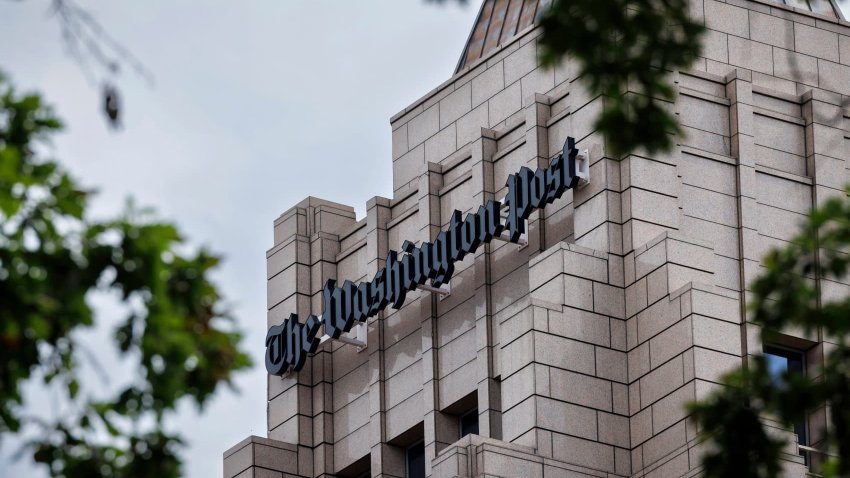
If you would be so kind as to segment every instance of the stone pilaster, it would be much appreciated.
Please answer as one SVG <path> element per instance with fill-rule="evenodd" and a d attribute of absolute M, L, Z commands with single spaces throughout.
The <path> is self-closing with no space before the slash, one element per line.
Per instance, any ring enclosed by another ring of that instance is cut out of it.
<path fill-rule="evenodd" d="M 490 244 L 485 244 L 477 251 L 473 260 L 475 296 L 475 325 L 477 357 L 475 362 L 478 385 L 477 395 L 479 419 L 479 435 L 494 438 L 501 438 L 502 423 L 500 383 L 495 380 L 497 374 L 493 347 L 494 343 L 494 329 L 492 308 L 490 262 Z M 472 146 L 472 188 L 475 193 L 473 205 L 484 205 L 488 200 L 496 200 L 492 158 L 496 152 L 495 136 L 488 130 L 482 130 L 482 135 Z"/>
<path fill-rule="evenodd" d="M 431 474 L 431 462 L 445 443 L 445 438 L 442 437 L 441 417 L 438 410 L 439 385 L 437 355 L 434 340 L 437 329 L 437 295 L 430 293 L 431 297 L 422 299 L 421 314 L 421 344 L 423 391 L 423 437 L 425 449 L 426 476 Z M 443 184 L 442 167 L 438 163 L 425 162 L 425 169 L 419 178 L 419 217 L 425 219 L 421 222 L 423 231 L 420 236 L 432 241 L 440 231 L 441 219 L 439 190 Z"/>

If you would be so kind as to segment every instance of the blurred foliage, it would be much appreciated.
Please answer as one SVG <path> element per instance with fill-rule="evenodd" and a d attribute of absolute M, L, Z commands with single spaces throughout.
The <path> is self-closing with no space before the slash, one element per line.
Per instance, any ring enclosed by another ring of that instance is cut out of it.
<path fill-rule="evenodd" d="M 217 289 L 208 279 L 219 258 L 204 249 L 190 255 L 175 225 L 156 221 L 150 213 L 130 207 L 120 218 L 108 221 L 91 220 L 86 213 L 92 192 L 82 189 L 57 162 L 44 157 L 50 138 L 63 126 L 37 94 L 18 94 L 5 78 L 0 75 L 0 433 L 16 433 L 26 426 L 40 431 L 30 444 L 34 459 L 48 466 L 53 477 L 175 477 L 181 474 L 180 437 L 164 430 L 165 418 L 185 398 L 202 407 L 221 384 L 231 385 L 232 372 L 250 367 L 249 357 L 238 348 L 241 337 L 223 306 Z M 97 360 L 80 342 L 75 333 L 94 326 L 96 317 L 90 305 L 91 293 L 115 291 L 130 312 L 114 332 L 114 344 L 126 362 L 135 364 L 132 375 L 111 399 L 96 398 L 80 378 L 82 359 Z M 61 416 L 55 424 L 31 414 L 21 393 L 22 385 L 32 378 L 44 381 L 48 391 L 60 391 L 63 402 Z"/>
<path fill-rule="evenodd" d="M 768 417 L 790 428 L 806 419 L 806 413 L 826 407 L 830 425 L 823 427 L 824 436 L 813 437 L 826 454 L 810 454 L 814 460 L 827 459 L 826 463 L 815 462 L 817 471 L 825 476 L 850 477 L 850 352 L 848 340 L 850 333 L 850 297 L 829 293 L 821 287 L 837 279 L 847 283 L 850 260 L 850 202 L 845 198 L 832 198 L 812 212 L 804 228 L 786 248 L 771 251 L 764 261 L 765 273 L 752 284 L 751 322 L 760 328 L 763 343 L 775 343 L 779 330 L 796 330 L 824 340 L 823 363 L 810 363 L 806 374 L 787 373 L 777 382 L 771 379 L 764 356 L 751 357 L 747 367 L 732 372 L 723 378 L 724 385 L 703 402 L 690 406 L 703 436 L 709 441 L 708 452 L 703 461 L 707 477 L 780 477 L 779 453 L 785 443 L 769 433 L 763 420 Z"/>
<path fill-rule="evenodd" d="M 48 16 L 56 19 L 60 29 L 62 40 L 68 54 L 75 62 L 91 85 L 100 84 L 101 110 L 110 128 L 117 129 L 121 127 L 124 110 L 118 83 L 120 74 L 128 69 L 152 87 L 154 80 L 153 75 L 138 58 L 111 35 L 97 20 L 89 10 L 79 5 L 73 0 L 49 0 Z M 23 2 L 25 0 L 11 0 Z"/>
<path fill-rule="evenodd" d="M 542 0 L 537 21 L 541 30 L 538 52 L 543 64 L 553 67 L 567 61 L 575 62 L 577 77 L 581 78 L 591 95 L 605 95 L 604 107 L 593 125 L 603 135 L 609 153 L 616 157 L 642 150 L 651 153 L 668 151 L 673 147 L 676 135 L 682 132 L 671 107 L 676 95 L 676 89 L 670 74 L 688 67 L 700 56 L 704 29 L 701 20 L 690 17 L 689 0 Z M 442 3 L 446 0 L 427 0 L 436 3 Z"/>
<path fill-rule="evenodd" d="M 576 62 L 577 73 L 592 94 L 605 94 L 605 104 L 594 125 L 604 136 L 609 151 L 616 157 L 641 149 L 651 152 L 670 150 L 674 143 L 674 134 L 681 134 L 678 122 L 671 110 L 676 91 L 670 73 L 688 67 L 700 55 L 703 26 L 689 16 L 689 0 L 555 0 L 543 10 L 540 22 L 542 33 L 539 42 L 543 63 L 554 66 L 565 58 Z"/>

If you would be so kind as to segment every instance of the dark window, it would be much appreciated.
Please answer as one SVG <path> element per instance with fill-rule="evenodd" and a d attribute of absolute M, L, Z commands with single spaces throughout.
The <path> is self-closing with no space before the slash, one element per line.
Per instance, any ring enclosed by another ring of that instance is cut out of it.
<path fill-rule="evenodd" d="M 805 374 L 805 355 L 802 351 L 779 347 L 771 346 L 764 347 L 764 354 L 769 374 L 774 384 L 780 385 L 784 379 L 785 373 L 794 374 Z M 798 437 L 799 445 L 808 445 L 807 431 L 804 421 L 795 425 L 794 430 Z M 801 450 L 800 454 L 807 458 L 807 454 Z"/>
<path fill-rule="evenodd" d="M 406 478 L 425 478 L 425 467 L 424 442 L 420 441 L 406 448 Z"/>
<path fill-rule="evenodd" d="M 460 438 L 470 434 L 479 434 L 479 418 L 477 409 L 474 409 L 460 416 L 459 421 L 459 430 Z"/>

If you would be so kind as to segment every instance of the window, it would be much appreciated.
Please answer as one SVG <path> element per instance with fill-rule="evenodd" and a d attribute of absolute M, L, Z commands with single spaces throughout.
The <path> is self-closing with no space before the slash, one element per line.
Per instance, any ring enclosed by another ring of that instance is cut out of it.
<path fill-rule="evenodd" d="M 802 351 L 776 346 L 766 346 L 764 349 L 764 354 L 769 374 L 774 384 L 778 385 L 782 382 L 783 377 L 786 373 L 795 374 L 805 374 L 805 355 Z M 799 445 L 808 445 L 808 438 L 805 421 L 795 425 L 794 430 L 798 437 Z M 800 454 L 807 458 L 807 453 L 801 450 Z"/>
<path fill-rule="evenodd" d="M 406 472 L 406 478 L 425 478 L 425 465 L 424 442 L 420 441 L 408 447 L 405 452 Z"/>
<path fill-rule="evenodd" d="M 837 17 L 836 12 L 831 0 L 771 0 L 775 3 L 783 4 L 797 8 L 828 16 Z M 839 0 L 839 3 L 847 3 L 847 0 Z"/>
<path fill-rule="evenodd" d="M 459 417 L 459 432 L 460 438 L 470 434 L 479 434 L 479 418 L 477 409 L 473 409 Z"/>

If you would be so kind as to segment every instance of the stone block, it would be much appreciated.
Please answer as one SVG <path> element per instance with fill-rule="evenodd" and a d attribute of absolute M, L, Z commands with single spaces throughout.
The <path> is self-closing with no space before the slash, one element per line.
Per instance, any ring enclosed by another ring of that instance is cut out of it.
<path fill-rule="evenodd" d="M 627 368 L 627 356 L 625 352 L 618 351 L 601 347 L 596 347 L 596 374 L 598 377 L 623 383 L 627 382 L 628 369 Z"/>
<path fill-rule="evenodd" d="M 677 357 L 660 366 L 656 365 L 652 371 L 640 379 L 641 409 L 651 405 L 661 398 L 667 395 L 684 384 L 684 377 L 683 358 Z"/>
<path fill-rule="evenodd" d="M 450 342 L 441 346 L 438 352 L 438 376 L 442 377 L 470 362 L 475 359 L 477 347 L 475 340 L 475 330 L 474 327 Z"/>
<path fill-rule="evenodd" d="M 712 60 L 724 63 L 728 62 L 728 35 L 719 31 L 710 29 L 705 32 L 703 43 L 703 56 Z"/>
<path fill-rule="evenodd" d="M 336 365 L 334 368 L 335 375 L 334 377 L 332 409 L 328 411 L 336 411 L 349 404 L 369 391 L 368 368 L 368 362 L 355 367 L 348 367 L 353 370 L 344 375 L 340 374 L 337 356 L 342 354 L 339 349 L 333 356 Z"/>
<path fill-rule="evenodd" d="M 823 89 L 845 95 L 850 95 L 850 66 L 846 66 L 828 61 L 818 60 L 819 86 Z"/>
<path fill-rule="evenodd" d="M 563 259 L 563 269 L 564 273 L 588 279 L 599 282 L 607 282 L 608 274 L 606 260 L 595 256 L 588 252 L 583 252 L 567 249 L 562 249 Z"/>
<path fill-rule="evenodd" d="M 682 202 L 684 214 L 722 224 L 734 227 L 738 226 L 737 205 L 734 197 L 699 188 L 695 188 L 687 185 L 683 185 L 683 200 Z"/>
<path fill-rule="evenodd" d="M 457 146 L 461 147 L 471 142 L 478 140 L 481 136 L 481 128 L 485 128 L 489 126 L 488 115 L 488 106 L 486 103 L 477 107 L 457 120 L 456 126 L 457 130 Z"/>
<path fill-rule="evenodd" d="M 535 342 L 533 337 L 533 333 L 528 333 L 507 344 L 503 344 L 501 348 L 502 350 L 500 354 L 501 362 L 501 369 L 503 378 L 507 377 L 534 361 L 535 355 Z M 563 360 L 568 360 L 565 356 Z"/>
<path fill-rule="evenodd" d="M 647 279 L 644 278 L 627 287 L 625 291 L 625 314 L 627 318 L 633 316 L 643 309 L 647 307 Z"/>
<path fill-rule="evenodd" d="M 425 409 L 422 397 L 422 393 L 417 393 L 400 404 L 386 411 L 385 419 L 386 427 L 386 436 L 388 441 L 397 437 L 418 423 L 422 421 L 423 413 Z"/>
<path fill-rule="evenodd" d="M 650 340 L 650 365 L 654 368 L 674 357 L 682 353 L 693 345 L 693 337 L 692 324 L 690 318 L 686 318 L 667 329 Z"/>
<path fill-rule="evenodd" d="M 258 468 L 277 473 L 276 477 L 283 473 L 296 475 L 298 471 L 298 455 L 296 446 L 275 440 L 255 436 L 251 436 L 224 452 L 224 467 L 223 474 L 225 478 L 233 478 L 247 472 L 258 471 Z"/>
<path fill-rule="evenodd" d="M 633 382 L 650 371 L 649 343 L 644 343 L 628 352 L 628 378 L 629 382 Z"/>
<path fill-rule="evenodd" d="M 598 439 L 597 428 L 597 412 L 593 409 L 554 400 L 544 397 L 536 397 L 536 425 L 551 431 L 593 440 Z"/>
<path fill-rule="evenodd" d="M 412 119 L 408 124 L 408 143 L 411 148 L 418 145 L 439 131 L 439 105 L 434 105 Z"/>
<path fill-rule="evenodd" d="M 693 334 L 694 345 L 734 355 L 741 355 L 741 333 L 739 325 L 723 321 L 700 316 L 695 314 L 693 318 L 694 329 Z"/>
<path fill-rule="evenodd" d="M 520 476 L 532 478 L 543 478 L 543 463 L 532 454 L 527 453 L 524 459 L 513 454 L 506 454 L 503 449 L 493 449 L 487 446 L 477 448 L 477 458 L 480 462 L 482 470 L 481 476 Z"/>
<path fill-rule="evenodd" d="M 448 125 L 454 122 L 472 109 L 471 104 L 471 83 L 466 83 L 444 98 L 439 103 L 440 128 L 444 128 Z"/>
<path fill-rule="evenodd" d="M 720 379 L 722 375 L 741 366 L 742 362 L 741 358 L 712 350 L 695 347 L 693 355 L 694 374 L 695 378 L 719 383 Z"/>
<path fill-rule="evenodd" d="M 685 153 L 683 153 L 678 169 L 679 173 L 682 177 L 682 183 L 730 195 L 737 195 L 737 189 L 735 183 L 735 167 L 729 164 Z"/>
<path fill-rule="evenodd" d="M 748 10 L 746 9 L 719 2 L 712 0 L 705 0 L 704 5 L 705 23 L 707 28 L 746 38 L 749 38 L 749 23 Z"/>
<path fill-rule="evenodd" d="M 576 237 L 583 236 L 608 220 L 609 220 L 609 211 L 608 196 L 605 192 L 601 192 L 575 208 L 575 233 Z"/>
<path fill-rule="evenodd" d="M 687 442 L 685 421 L 684 420 L 671 427 L 655 435 L 644 444 L 643 448 L 644 452 L 643 454 L 644 466 L 648 466 L 656 462 L 667 455 L 674 450 L 683 446 Z"/>
<path fill-rule="evenodd" d="M 663 226 L 672 227 L 678 227 L 678 219 L 679 207 L 677 198 L 649 191 L 632 187 L 624 195 L 623 220 L 636 219 Z"/>
<path fill-rule="evenodd" d="M 529 262 L 529 286 L 530 290 L 535 290 L 547 282 L 564 273 L 564 263 L 561 250 L 551 250 L 536 257 Z"/>
<path fill-rule="evenodd" d="M 767 88 L 789 95 L 797 95 L 797 86 L 795 82 L 789 80 L 776 77 L 777 76 L 763 74 L 758 72 L 753 72 L 753 85 Z M 774 51 L 774 74 L 776 74 L 776 53 Z"/>
<path fill-rule="evenodd" d="M 646 288 L 647 294 L 647 301 L 650 303 L 654 303 L 668 294 L 668 265 L 665 265 L 651 273 L 644 279 L 647 284 Z"/>
<path fill-rule="evenodd" d="M 509 55 L 504 60 L 504 79 L 506 85 L 510 85 L 521 78 L 525 76 L 537 67 L 537 61 L 536 42 L 530 42 Z"/>
<path fill-rule="evenodd" d="M 667 259 L 666 241 L 662 240 L 650 242 L 645 249 L 639 248 L 635 251 L 635 274 L 637 280 L 644 277 L 665 263 Z"/>
<path fill-rule="evenodd" d="M 598 412 L 599 441 L 619 447 L 624 448 L 629 448 L 630 444 L 629 421 L 629 417 L 602 412 Z"/>
<path fill-rule="evenodd" d="M 758 231 L 762 235 L 781 240 L 788 241 L 792 240 L 797 233 L 798 227 L 802 225 L 805 219 L 805 215 L 769 206 L 762 204 L 758 204 L 758 218 L 756 223 Z"/>
<path fill-rule="evenodd" d="M 544 67 L 538 67 L 530 72 L 521 79 L 521 95 L 524 101 L 525 101 L 537 93 L 544 94 L 550 91 L 554 86 L 554 70 Z"/>
<path fill-rule="evenodd" d="M 573 339 L 598 345 L 607 346 L 613 342 L 611 330 L 608 317 L 579 309 L 564 306 L 561 312 L 550 311 L 548 325 L 550 333 Z"/>
<path fill-rule="evenodd" d="M 537 393 L 535 386 L 536 371 L 541 368 L 549 368 L 538 364 L 530 363 L 509 376 L 503 379 L 501 396 L 503 411 L 511 410 L 515 406 Z M 557 398 L 562 399 L 555 395 L 555 383 L 553 383 L 550 392 Z M 550 378 L 556 375 L 550 371 Z M 553 371 L 558 369 L 552 369 Z"/>
<path fill-rule="evenodd" d="M 536 361 L 543 364 L 590 375 L 595 375 L 595 359 L 594 346 L 584 343 L 549 334 L 534 332 L 534 350 Z"/>
<path fill-rule="evenodd" d="M 368 414 L 363 411 L 368 410 L 369 404 L 369 394 L 365 394 L 333 413 L 333 427 L 334 437 L 338 440 L 347 436 L 367 424 L 369 419 Z M 421 393 L 413 396 L 419 396 Z"/>
<path fill-rule="evenodd" d="M 675 166 L 673 165 L 636 156 L 630 156 L 621 163 L 623 167 L 623 182 L 628 181 L 627 185 L 670 196 L 678 196 L 678 188 L 676 179 L 677 171 Z M 679 101 L 687 101 L 687 96 L 681 96 Z M 728 118 L 727 120 L 727 131 L 728 129 Z"/>
<path fill-rule="evenodd" d="M 653 430 L 663 430 L 675 423 L 683 419 L 688 415 L 686 409 L 687 404 L 695 400 L 695 392 L 694 381 L 689 383 L 667 395 L 652 405 L 652 410 Z"/>
<path fill-rule="evenodd" d="M 472 107 L 476 107 L 485 102 L 499 92 L 503 90 L 505 85 L 504 76 L 503 63 L 500 62 L 488 68 L 470 82 L 471 86 L 471 93 Z"/>
<path fill-rule="evenodd" d="M 424 144 L 420 144 L 400 157 L 400 158 L 393 162 L 393 183 L 394 189 L 398 189 L 403 186 L 409 183 L 418 177 L 424 164 Z"/>
<path fill-rule="evenodd" d="M 662 299 L 640 312 L 637 316 L 637 343 L 642 343 L 680 320 L 679 311 L 673 308 L 669 300 Z"/>
<path fill-rule="evenodd" d="M 630 431 L 631 445 L 634 446 L 644 442 L 653 436 L 652 422 L 652 413 L 651 408 L 647 408 L 631 417 L 630 422 Z"/>
<path fill-rule="evenodd" d="M 733 65 L 767 74 L 773 74 L 773 64 L 771 46 L 766 44 L 733 36 L 729 36 L 729 63 Z"/>
<path fill-rule="evenodd" d="M 457 369 L 450 373 L 440 380 L 441 385 L 438 390 L 439 394 L 436 403 L 439 409 L 445 407 L 457 402 L 477 390 L 477 386 L 476 381 L 478 380 L 477 369 L 474 363 L 470 362 L 465 366 Z M 428 391 L 425 387 L 422 391 Z"/>
<path fill-rule="evenodd" d="M 450 124 L 449 126 L 443 129 L 425 141 L 425 147 L 424 154 L 426 162 L 439 162 L 457 150 L 457 143 L 456 128 L 454 124 Z"/>
<path fill-rule="evenodd" d="M 593 297 L 594 311 L 601 314 L 622 319 L 624 319 L 624 294 L 622 288 L 611 286 L 597 282 L 593 282 Z"/>
<path fill-rule="evenodd" d="M 774 47 L 773 52 L 774 70 L 774 74 L 778 77 L 814 86 L 818 85 L 818 79 L 817 58 L 781 48 Z"/>
<path fill-rule="evenodd" d="M 515 83 L 500 92 L 494 96 L 488 101 L 489 109 L 489 124 L 491 127 L 497 125 L 521 109 L 521 87 L 519 83 Z"/>
<path fill-rule="evenodd" d="M 788 210 L 802 214 L 807 214 L 811 210 L 812 198 L 811 186 L 790 180 L 767 174 L 757 173 L 757 198 L 760 203 Z M 844 161 L 834 161 L 840 164 L 840 168 L 835 167 L 823 172 L 828 173 L 835 173 L 844 166 Z M 827 167 L 831 164 L 823 161 L 819 163 Z"/>
<path fill-rule="evenodd" d="M 805 25 L 799 23 L 795 23 L 795 50 L 801 53 L 835 62 L 839 62 L 839 47 L 838 34 L 830 31 Z"/>
<path fill-rule="evenodd" d="M 713 267 L 714 251 L 708 244 L 696 243 L 698 241 L 691 241 L 684 238 L 670 237 L 667 241 L 667 258 L 670 263 L 704 271 L 711 272 Z M 676 289 L 671 287 L 671 291 Z"/>
<path fill-rule="evenodd" d="M 568 306 L 590 311 L 594 310 L 593 288 L 594 282 L 577 277 L 566 275 L 561 276 L 563 283 L 563 292 L 564 290 L 563 304 Z M 539 298 L 547 300 L 544 296 Z"/>
<path fill-rule="evenodd" d="M 612 406 L 613 412 L 622 415 L 629 415 L 629 389 L 626 384 L 611 383 L 612 389 Z"/>
<path fill-rule="evenodd" d="M 811 124 L 807 129 L 807 136 L 811 135 L 807 140 L 813 147 L 815 153 L 829 156 L 835 158 L 843 159 L 847 157 L 847 153 L 850 142 L 844 138 L 844 134 L 841 129 L 831 127 L 819 124 Z"/>
<path fill-rule="evenodd" d="M 408 137 L 407 135 L 408 131 L 407 124 L 406 124 L 392 132 L 392 159 L 394 160 L 400 157 L 408 151 Z"/>
<path fill-rule="evenodd" d="M 614 473 L 615 468 L 614 457 L 614 447 L 610 445 L 558 433 L 553 433 L 552 440 L 553 458 L 572 464 Z"/>
<path fill-rule="evenodd" d="M 793 22 L 774 16 L 753 11 L 749 13 L 751 39 L 760 42 L 769 44 L 790 50 L 794 50 L 794 26 Z"/>

